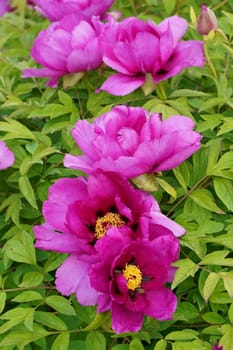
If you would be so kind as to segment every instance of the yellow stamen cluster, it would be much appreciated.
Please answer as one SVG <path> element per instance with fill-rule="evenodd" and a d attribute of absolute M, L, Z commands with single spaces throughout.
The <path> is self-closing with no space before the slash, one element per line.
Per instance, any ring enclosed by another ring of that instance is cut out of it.
<path fill-rule="evenodd" d="M 142 278 L 142 273 L 140 269 L 137 266 L 129 264 L 128 266 L 126 263 L 126 266 L 124 270 L 123 271 L 123 275 L 126 279 L 127 281 L 127 285 L 128 289 L 133 291 L 140 287 L 141 286 Z"/>
<path fill-rule="evenodd" d="M 108 229 L 112 227 L 120 227 L 124 225 L 125 223 L 119 214 L 110 212 L 108 213 L 102 217 L 99 217 L 96 222 L 95 231 L 95 235 L 97 239 L 99 239 L 105 236 Z"/>

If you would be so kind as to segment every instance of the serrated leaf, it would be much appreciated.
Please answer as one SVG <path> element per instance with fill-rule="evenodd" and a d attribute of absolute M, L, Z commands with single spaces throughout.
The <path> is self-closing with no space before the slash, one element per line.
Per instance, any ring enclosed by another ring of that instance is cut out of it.
<path fill-rule="evenodd" d="M 175 277 L 172 284 L 172 289 L 173 289 L 183 281 L 190 276 L 194 277 L 195 273 L 197 272 L 199 268 L 197 264 L 195 264 L 192 260 L 188 259 L 182 259 L 178 261 L 174 263 L 173 262 L 173 266 L 178 267 L 178 268 L 175 274 Z"/>
<path fill-rule="evenodd" d="M 220 200 L 221 198 L 221 200 L 230 211 L 233 211 L 233 195 L 232 197 L 233 191 L 233 186 L 232 181 L 222 178 L 215 178 L 214 181 L 214 188 L 217 195 Z"/>
<path fill-rule="evenodd" d="M 224 214 L 224 213 L 216 204 L 211 193 L 208 190 L 204 189 L 198 189 L 194 191 L 189 195 L 192 200 L 201 207 L 202 207 L 212 212 L 214 212 L 220 214 Z"/>
<path fill-rule="evenodd" d="M 64 332 L 57 336 L 55 340 L 52 345 L 51 350 L 69 350 L 70 336 L 68 332 Z"/>
<path fill-rule="evenodd" d="M 27 200 L 29 203 L 33 208 L 38 210 L 38 207 L 36 201 L 35 194 L 34 192 L 31 184 L 30 181 L 27 176 L 21 176 L 19 179 L 19 187 L 20 191 Z"/>
<path fill-rule="evenodd" d="M 211 271 L 207 278 L 204 285 L 203 290 L 203 295 L 205 302 L 209 302 L 208 301 L 211 295 L 215 289 L 216 286 L 220 278 L 220 276 L 216 273 Z"/>
<path fill-rule="evenodd" d="M 45 298 L 45 303 L 60 313 L 70 316 L 76 316 L 76 313 L 73 307 L 71 306 L 70 301 L 61 296 L 53 295 Z"/>

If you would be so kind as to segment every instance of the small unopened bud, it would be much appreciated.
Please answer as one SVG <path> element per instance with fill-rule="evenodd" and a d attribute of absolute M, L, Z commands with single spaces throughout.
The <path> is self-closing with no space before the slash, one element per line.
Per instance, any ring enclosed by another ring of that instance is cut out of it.
<path fill-rule="evenodd" d="M 213 11 L 209 9 L 206 5 L 203 4 L 201 7 L 201 12 L 199 16 L 198 15 L 198 20 L 197 29 L 199 34 L 202 35 L 208 35 L 210 31 L 219 29 L 218 28 L 218 22 L 216 17 Z"/>

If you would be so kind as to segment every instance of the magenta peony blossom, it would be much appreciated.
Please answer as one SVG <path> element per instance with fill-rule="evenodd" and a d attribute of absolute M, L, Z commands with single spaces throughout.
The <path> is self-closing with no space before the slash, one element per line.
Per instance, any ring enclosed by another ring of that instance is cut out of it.
<path fill-rule="evenodd" d="M 110 8 L 114 1 L 115 0 L 55 0 L 34 0 L 34 3 L 39 6 L 36 7 L 39 11 L 43 15 L 50 21 L 54 21 L 62 19 L 64 16 L 72 14 L 78 14 L 90 17 L 94 16 L 98 16 L 103 14 Z"/>
<path fill-rule="evenodd" d="M 52 23 L 46 30 L 42 30 L 37 37 L 31 50 L 31 54 L 35 61 L 36 61 L 45 67 L 38 69 L 37 68 L 25 69 L 23 72 L 23 77 L 45 77 L 49 78 L 47 85 L 51 87 L 56 87 L 58 83 L 58 78 L 65 75 L 70 74 L 83 72 L 95 69 L 102 64 L 102 57 L 99 45 L 99 34 L 103 25 L 97 18 L 87 19 L 73 15 L 70 15 L 57 22 Z"/>
<path fill-rule="evenodd" d="M 0 17 L 4 15 L 5 13 L 10 11 L 11 9 L 9 5 L 9 1 L 7 0 L 0 0 Z"/>
<path fill-rule="evenodd" d="M 73 137 L 80 148 L 85 155 L 77 156 L 66 154 L 64 161 L 64 166 L 81 170 L 87 173 L 91 173 L 97 169 L 101 169 L 105 171 L 113 171 L 130 178 L 146 173 L 152 173 L 172 169 L 180 164 L 200 148 L 201 135 L 193 131 L 194 123 L 189 117 L 175 115 L 163 121 L 160 114 L 152 113 L 149 117 L 149 113 L 141 107 L 128 107 L 123 105 L 114 107 L 111 111 L 95 119 L 94 124 L 90 124 L 87 120 L 78 121 L 72 132 Z"/>
<path fill-rule="evenodd" d="M 14 161 L 14 156 L 13 152 L 9 149 L 3 141 L 0 141 L 0 170 L 6 169 L 7 168 L 13 165 Z"/>
<path fill-rule="evenodd" d="M 64 296 L 75 292 L 79 302 L 84 305 L 94 305 L 97 301 L 97 292 L 90 285 L 89 277 L 87 273 L 91 265 L 99 262 L 99 247 L 103 238 L 110 235 L 117 230 L 122 237 L 124 244 L 139 239 L 146 239 L 150 241 L 169 234 L 173 237 L 184 234 L 184 229 L 161 213 L 158 204 L 152 196 L 142 191 L 134 189 L 127 180 L 114 173 L 97 173 L 86 180 L 84 177 L 59 179 L 55 184 L 50 187 L 48 200 L 43 205 L 43 213 L 46 223 L 34 227 L 37 248 L 71 254 L 56 272 L 56 287 Z M 171 268 L 169 275 L 171 279 L 174 272 Z"/>
<path fill-rule="evenodd" d="M 128 332 L 136 332 L 142 327 L 144 314 L 159 320 L 170 320 L 176 308 L 177 302 L 176 296 L 168 289 L 164 286 L 169 280 L 169 270 L 172 262 L 178 259 L 179 247 L 179 241 L 171 234 L 161 236 L 151 241 L 136 241 L 126 246 L 121 236 L 116 232 L 112 232 L 110 236 L 106 236 L 100 243 L 97 248 L 101 257 L 101 261 L 91 266 L 89 273 L 91 282 L 91 286 L 99 292 L 98 299 L 98 312 L 102 312 L 110 310 L 112 315 L 112 327 L 117 333 Z"/>
<path fill-rule="evenodd" d="M 222 346 L 221 346 L 217 343 L 213 346 L 212 350 L 223 350 Z"/>
<path fill-rule="evenodd" d="M 119 23 L 112 21 L 105 28 L 101 37 L 101 41 L 103 53 L 103 62 L 119 73 L 108 78 L 103 84 L 99 90 L 104 90 L 114 95 L 125 95 L 146 84 L 156 84 L 181 72 L 183 69 L 194 66 L 204 66 L 204 61 L 203 42 L 194 40 L 180 42 L 188 27 L 186 20 L 177 16 L 173 16 L 166 19 L 157 25 L 149 19 L 148 23 L 134 17 L 128 18 Z"/>

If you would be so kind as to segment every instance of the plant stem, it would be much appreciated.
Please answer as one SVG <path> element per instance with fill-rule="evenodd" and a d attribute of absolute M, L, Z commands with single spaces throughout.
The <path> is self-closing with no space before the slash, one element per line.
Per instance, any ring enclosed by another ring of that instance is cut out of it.
<path fill-rule="evenodd" d="M 173 206 L 167 214 L 168 218 L 170 214 L 185 200 L 196 188 L 202 184 L 203 184 L 208 180 L 209 176 L 205 176 L 201 178 L 187 193 Z"/>

